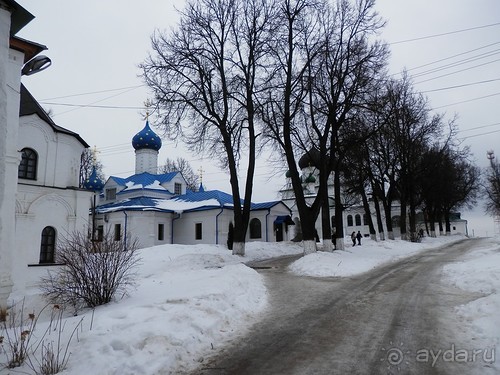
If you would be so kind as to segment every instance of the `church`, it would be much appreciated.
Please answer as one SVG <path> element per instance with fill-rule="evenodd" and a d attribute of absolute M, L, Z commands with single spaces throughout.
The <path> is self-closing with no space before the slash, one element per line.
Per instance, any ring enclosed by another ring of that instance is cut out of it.
<path fill-rule="evenodd" d="M 79 187 L 80 158 L 83 150 L 89 146 L 79 135 L 56 124 L 46 113 L 21 82 L 21 76 L 29 81 L 29 76 L 51 66 L 50 58 L 39 54 L 48 48 L 43 45 L 17 37 L 17 33 L 35 17 L 14 0 L 0 0 L 0 211 L 0 308 L 4 308 L 11 292 L 22 291 L 25 287 L 35 285 L 50 267 L 58 266 L 55 259 L 56 244 L 71 232 L 84 230 L 88 222 L 88 212 L 92 193 Z"/>
<path fill-rule="evenodd" d="M 135 174 L 125 178 L 110 176 L 104 185 L 92 174 L 84 187 L 95 192 L 96 203 L 91 213 L 91 221 L 94 234 L 98 239 L 106 233 L 117 239 L 129 240 L 126 236 L 131 236 L 138 241 L 140 248 L 166 244 L 217 244 L 226 246 L 233 219 L 233 196 L 218 190 L 206 190 L 201 182 L 197 192 L 187 189 L 185 180 L 180 172 L 158 174 L 158 156 L 162 143 L 160 138 L 151 128 L 147 119 L 144 128 L 133 137 L 132 143 L 135 153 Z M 281 200 L 261 203 L 252 203 L 250 220 L 246 241 L 280 242 L 291 239 L 289 225 L 293 225 L 290 209 Z"/>

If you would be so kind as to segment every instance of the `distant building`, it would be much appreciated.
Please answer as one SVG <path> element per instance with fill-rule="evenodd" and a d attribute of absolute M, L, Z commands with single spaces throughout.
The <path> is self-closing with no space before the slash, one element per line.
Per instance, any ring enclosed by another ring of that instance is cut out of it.
<path fill-rule="evenodd" d="M 226 246 L 230 225 L 233 220 L 233 199 L 231 195 L 218 190 L 205 190 L 201 183 L 198 191 L 194 192 L 186 188 L 186 182 L 179 172 L 158 174 L 158 152 L 161 147 L 161 140 L 150 127 L 147 120 L 144 128 L 133 137 L 132 142 L 136 157 L 135 174 L 126 178 L 110 176 L 102 188 L 98 186 L 95 190 L 100 194 L 95 213 L 94 228 L 97 239 L 106 231 L 117 239 L 127 236 L 137 237 L 141 248 L 163 244 L 218 244 Z M 252 203 L 251 215 L 246 241 L 262 241 L 271 242 L 289 240 L 289 225 L 293 225 L 290 209 L 281 201 L 260 203 Z"/>
<path fill-rule="evenodd" d="M 302 184 L 306 200 L 310 204 L 312 204 L 317 195 L 319 188 L 319 177 L 317 168 L 313 166 L 321 161 L 314 159 L 320 157 L 315 149 L 312 149 L 300 158 L 298 164 L 301 174 Z M 360 231 L 364 236 L 370 236 L 369 227 L 366 213 L 362 205 L 352 201 L 343 212 L 343 228 L 344 236 L 350 236 L 351 233 Z M 296 221 L 299 216 L 294 193 L 289 172 L 285 173 L 285 184 L 280 191 L 282 200 L 292 211 L 292 216 Z M 451 215 L 451 234 L 467 234 L 467 221 L 461 218 L 460 213 L 455 213 Z M 329 215 L 333 233 L 335 227 L 334 192 L 333 177 L 330 175 L 328 189 L 330 211 Z M 395 237 L 400 237 L 400 206 L 396 201 L 392 208 L 392 213 L 393 233 Z M 423 214 L 420 212 L 417 216 L 417 230 L 421 229 L 426 230 Z M 322 238 L 322 234 L 321 213 L 318 217 L 315 225 L 320 239 Z M 373 222 L 377 230 L 375 209 L 373 201 L 370 201 L 371 214 Z M 385 234 L 387 231 L 384 216 L 383 223 Z M 291 239 L 296 234 L 293 229 Z M 444 232 L 440 233 L 436 233 L 444 236 Z M 435 228 L 439 228 L 438 222 Z M 376 236 L 380 235 L 377 231 Z M 381 206 L 382 216 L 383 210 Z"/>

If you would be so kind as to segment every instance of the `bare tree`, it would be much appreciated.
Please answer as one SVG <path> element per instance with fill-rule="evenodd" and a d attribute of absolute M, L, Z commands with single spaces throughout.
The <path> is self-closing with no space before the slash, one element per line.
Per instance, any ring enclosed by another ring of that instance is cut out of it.
<path fill-rule="evenodd" d="M 173 138 L 180 136 L 193 151 L 205 153 L 217 159 L 229 172 L 234 208 L 234 235 L 233 254 L 243 255 L 247 228 L 249 220 L 255 165 L 257 135 L 255 129 L 254 96 L 256 88 L 260 61 L 266 53 L 265 36 L 270 34 L 271 23 L 268 19 L 272 8 L 268 2 L 263 0 L 189 0 L 182 12 L 178 28 L 168 33 L 156 32 L 152 39 L 153 54 L 141 65 L 144 80 L 153 91 L 164 129 Z M 246 156 L 246 170 L 243 197 L 240 193 L 240 180 L 238 174 L 240 162 Z"/>
<path fill-rule="evenodd" d="M 343 249 L 343 241 L 341 173 L 345 151 L 350 143 L 342 140 L 352 138 L 347 125 L 359 118 L 359 110 L 367 105 L 368 93 L 375 89 L 378 81 L 377 75 L 383 71 L 387 56 L 387 47 L 370 39 L 383 25 L 373 8 L 374 0 L 365 0 L 353 2 L 345 0 L 325 4 L 304 0 L 282 2 L 276 32 L 277 37 L 272 49 L 272 70 L 269 76 L 270 85 L 262 99 L 263 117 L 267 127 L 267 135 L 273 139 L 277 148 L 285 155 L 301 221 L 306 254 L 315 250 L 315 221 L 321 209 L 322 215 L 323 241 L 327 248 L 331 249 L 331 229 L 328 200 L 328 187 L 331 173 L 334 172 L 335 206 L 337 249 Z M 319 191 L 312 205 L 306 203 L 294 153 L 309 153 L 312 164 L 319 172 Z M 313 152 L 319 155 L 315 158 Z"/>
<path fill-rule="evenodd" d="M 195 174 L 189 162 L 185 158 L 179 157 L 174 160 L 174 159 L 167 158 L 164 165 L 160 166 L 159 170 L 162 173 L 176 172 L 180 172 L 183 177 L 186 181 L 188 190 L 195 191 L 198 189 L 198 175 Z"/>
<path fill-rule="evenodd" d="M 483 190 L 485 194 L 486 200 L 486 210 L 487 212 L 496 216 L 500 216 L 500 164 L 495 159 L 494 152 L 489 150 L 487 154 L 490 162 L 490 166 L 486 172 L 486 182 Z"/>
<path fill-rule="evenodd" d="M 94 152 L 91 149 L 87 148 L 82 152 L 81 158 L 79 180 L 79 187 L 83 187 L 85 183 L 90 177 L 92 173 L 94 168 L 95 168 L 98 178 L 103 182 L 105 178 L 103 171 L 103 166 L 101 162 L 96 157 Z"/>
<path fill-rule="evenodd" d="M 137 240 L 127 239 L 122 234 L 118 238 L 109 232 L 105 233 L 101 241 L 93 241 L 87 233 L 76 232 L 59 242 L 56 251 L 56 262 L 64 264 L 64 266 L 55 271 L 50 272 L 41 280 L 40 287 L 45 297 L 52 303 L 65 305 L 73 307 L 76 311 L 83 307 L 95 307 L 110 302 L 116 297 L 121 297 L 127 292 L 128 288 L 134 285 L 135 275 L 135 268 L 140 261 L 137 251 Z"/>

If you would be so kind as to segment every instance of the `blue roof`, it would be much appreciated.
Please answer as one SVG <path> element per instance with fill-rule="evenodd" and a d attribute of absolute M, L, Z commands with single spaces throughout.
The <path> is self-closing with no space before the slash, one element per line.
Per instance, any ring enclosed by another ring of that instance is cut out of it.
<path fill-rule="evenodd" d="M 150 128 L 148 120 L 146 122 L 145 127 L 132 138 L 132 144 L 135 150 L 144 149 L 152 149 L 157 151 L 161 148 L 162 144 L 160 137 Z"/>
<path fill-rule="evenodd" d="M 270 201 L 272 202 L 253 203 L 252 202 L 251 209 L 254 210 L 269 209 L 283 202 L 279 201 Z"/>
<path fill-rule="evenodd" d="M 207 191 L 206 190 L 195 192 L 189 191 L 185 194 L 172 199 L 179 200 L 189 202 L 196 202 L 203 201 L 211 199 L 215 199 L 219 202 L 221 206 L 226 205 L 233 205 L 233 199 L 232 195 L 226 193 L 218 190 L 213 190 Z"/>
<path fill-rule="evenodd" d="M 135 185 L 141 184 L 144 187 L 151 185 L 156 181 L 162 184 L 166 182 L 170 182 L 179 172 L 171 172 L 163 174 L 151 174 L 147 172 L 143 172 L 143 173 L 130 176 L 126 178 L 122 178 L 113 176 L 109 177 L 114 180 L 118 185 L 123 186 L 127 186 L 127 184 L 131 182 Z"/>

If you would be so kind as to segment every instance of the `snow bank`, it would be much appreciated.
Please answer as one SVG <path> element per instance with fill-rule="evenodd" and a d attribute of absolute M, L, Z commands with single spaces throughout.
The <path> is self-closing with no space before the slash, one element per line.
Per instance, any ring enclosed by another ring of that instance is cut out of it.
<path fill-rule="evenodd" d="M 456 313 L 463 329 L 463 339 L 477 346 L 500 348 L 500 238 L 491 239 L 480 248 L 466 256 L 461 261 L 444 266 L 444 281 L 458 288 L 478 294 L 479 298 L 456 308 Z M 497 362 L 490 365 L 498 374 L 500 371 L 500 366 Z"/>
<path fill-rule="evenodd" d="M 289 267 L 290 271 L 298 275 L 318 277 L 329 277 L 350 276 L 369 271 L 381 265 L 401 259 L 412 255 L 424 250 L 438 247 L 446 243 L 459 240 L 465 238 L 462 236 L 442 236 L 444 237 L 433 238 L 425 237 L 421 243 L 415 243 L 399 240 L 373 241 L 368 238 L 362 239 L 362 245 L 353 246 L 347 245 L 346 249 L 342 251 L 326 252 L 317 252 L 301 258 L 293 263 Z"/>

